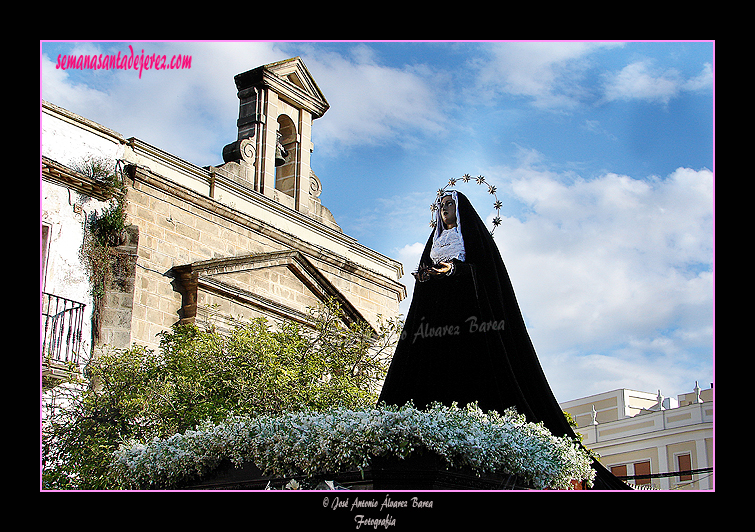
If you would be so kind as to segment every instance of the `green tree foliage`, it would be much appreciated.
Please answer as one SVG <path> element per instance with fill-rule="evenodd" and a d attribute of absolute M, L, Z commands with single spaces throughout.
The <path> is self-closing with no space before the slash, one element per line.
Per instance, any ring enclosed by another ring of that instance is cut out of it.
<path fill-rule="evenodd" d="M 128 440 L 148 441 L 186 431 L 206 420 L 218 422 L 232 414 L 257 416 L 309 409 L 320 411 L 332 406 L 358 408 L 376 403 L 379 385 L 387 372 L 388 358 L 400 330 L 399 320 L 381 320 L 377 332 L 364 322 L 345 325 L 343 311 L 333 302 L 310 311 L 310 326 L 291 321 L 273 325 L 263 318 L 239 325 L 229 333 L 222 334 L 212 326 L 179 325 L 162 334 L 159 353 L 136 345 L 127 350 L 111 350 L 95 356 L 86 369 L 88 385 L 77 388 L 60 388 L 69 395 L 51 411 L 43 432 L 44 461 L 43 468 L 44 487 L 62 489 L 104 489 L 114 486 L 108 472 L 112 453 L 121 442 Z"/>

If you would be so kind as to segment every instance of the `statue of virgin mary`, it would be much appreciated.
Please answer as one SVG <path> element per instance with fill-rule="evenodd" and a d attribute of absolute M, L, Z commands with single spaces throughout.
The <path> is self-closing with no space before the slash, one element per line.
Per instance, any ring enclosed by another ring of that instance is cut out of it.
<path fill-rule="evenodd" d="M 433 402 L 464 405 L 475 401 L 483 411 L 493 410 L 501 412 L 512 406 L 530 422 L 541 422 L 556 436 L 576 437 L 549 386 L 526 328 L 510 279 L 492 235 L 467 198 L 459 191 L 445 191 L 436 198 L 434 229 L 428 239 L 417 270 L 413 298 L 378 402 L 400 406 L 411 400 L 417 408 L 425 408 Z M 594 465 L 597 472 L 594 489 L 628 489 L 627 485 L 618 479 L 596 461 Z"/>

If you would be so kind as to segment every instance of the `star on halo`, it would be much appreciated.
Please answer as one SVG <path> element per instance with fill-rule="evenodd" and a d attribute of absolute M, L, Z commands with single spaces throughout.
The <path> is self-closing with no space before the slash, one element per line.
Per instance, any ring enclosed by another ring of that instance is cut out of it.
<path fill-rule="evenodd" d="M 488 192 L 496 197 L 493 206 L 497 210 L 495 218 L 492 221 L 493 229 L 489 232 L 492 236 L 495 230 L 502 222 L 500 215 L 500 210 L 503 204 L 498 199 L 496 194 L 497 190 L 496 186 L 486 183 L 484 175 L 478 175 L 475 180 L 478 185 L 484 184 L 488 186 Z M 430 206 L 433 217 L 429 224 L 433 229 L 436 228 L 437 224 L 435 217 L 435 212 L 438 208 L 437 200 L 445 195 L 449 193 L 446 189 L 450 187 L 454 187 L 457 183 L 460 178 L 450 178 L 446 186 L 438 190 L 436 194 L 436 201 Z M 469 174 L 464 174 L 460 179 L 460 180 L 467 184 L 472 178 Z"/>

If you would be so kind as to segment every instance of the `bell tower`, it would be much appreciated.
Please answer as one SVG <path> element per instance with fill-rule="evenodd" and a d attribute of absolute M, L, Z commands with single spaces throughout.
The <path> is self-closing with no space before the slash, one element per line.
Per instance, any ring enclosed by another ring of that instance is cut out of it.
<path fill-rule="evenodd" d="M 299 56 L 286 60 L 262 66 L 237 75 L 234 78 L 240 103 L 237 124 L 238 136 L 236 141 L 224 147 L 223 158 L 226 163 L 236 162 L 242 166 L 246 179 L 254 190 L 305 214 L 310 214 L 311 198 L 319 196 L 320 184 L 310 167 L 310 159 L 313 146 L 311 134 L 313 120 L 322 116 L 330 106 Z"/>

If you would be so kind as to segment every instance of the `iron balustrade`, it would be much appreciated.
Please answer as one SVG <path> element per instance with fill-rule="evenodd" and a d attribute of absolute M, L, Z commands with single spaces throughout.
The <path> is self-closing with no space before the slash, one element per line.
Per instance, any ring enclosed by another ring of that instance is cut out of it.
<path fill-rule="evenodd" d="M 711 473 L 714 469 L 711 467 L 687 470 L 672 472 L 636 475 L 626 476 L 617 476 L 618 479 L 623 480 L 631 480 L 661 478 L 675 477 L 690 476 L 696 474 Z"/>
<path fill-rule="evenodd" d="M 85 304 L 59 296 L 42 292 L 42 318 L 44 318 L 42 344 L 42 355 L 44 360 L 53 363 L 61 363 L 78 365 L 82 336 L 82 330 Z"/>

